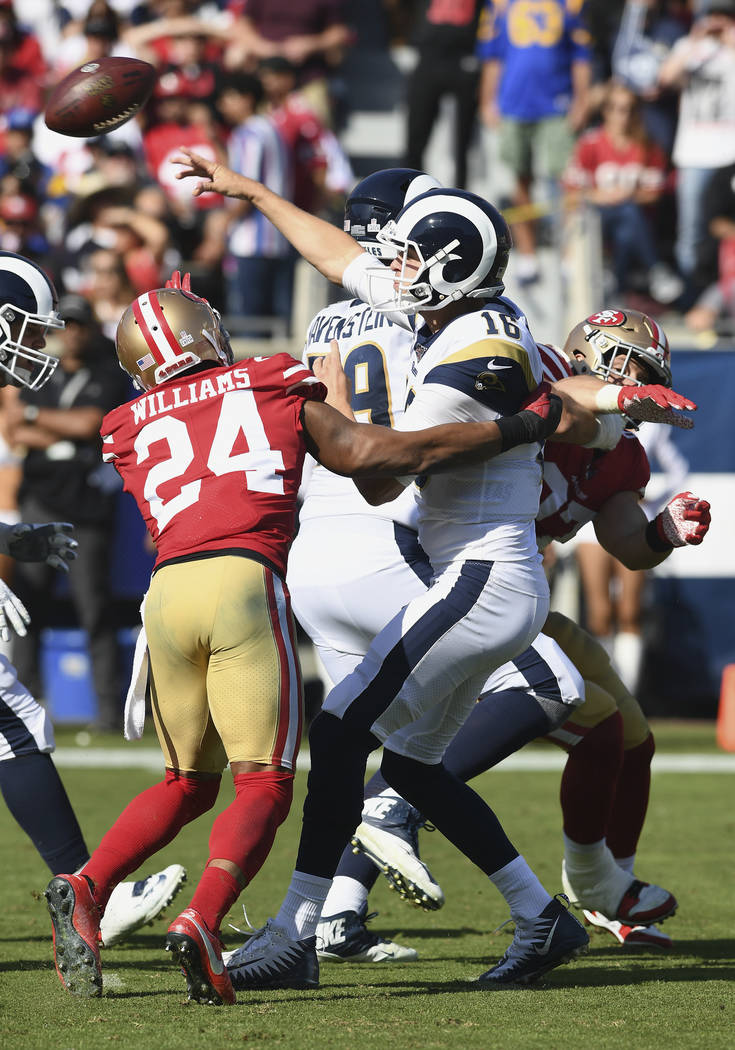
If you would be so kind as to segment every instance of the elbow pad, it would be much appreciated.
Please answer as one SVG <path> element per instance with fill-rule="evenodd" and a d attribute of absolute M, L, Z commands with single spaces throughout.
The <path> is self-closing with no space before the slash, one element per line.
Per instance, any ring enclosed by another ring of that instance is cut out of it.
<path fill-rule="evenodd" d="M 597 430 L 593 439 L 583 447 L 605 450 L 610 450 L 616 447 L 625 428 L 626 420 L 622 415 L 607 414 L 600 416 L 596 416 Z"/>

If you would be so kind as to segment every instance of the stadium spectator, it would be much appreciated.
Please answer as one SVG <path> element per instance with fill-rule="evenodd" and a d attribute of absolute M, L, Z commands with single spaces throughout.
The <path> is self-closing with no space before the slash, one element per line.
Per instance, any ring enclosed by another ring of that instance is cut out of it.
<path fill-rule="evenodd" d="M 129 396 L 129 384 L 117 365 L 111 344 L 103 335 L 86 300 L 78 296 L 66 296 L 59 303 L 59 312 L 68 324 L 59 335 L 61 363 L 43 389 L 22 391 L 18 399 L 5 405 L 11 443 L 25 448 L 19 497 L 21 519 L 42 522 L 61 520 L 73 523 L 78 544 L 78 557 L 69 576 L 70 597 L 80 626 L 87 630 L 90 659 L 98 712 L 95 729 L 120 730 L 120 686 L 116 630 L 110 594 L 111 535 L 119 489 L 116 480 L 100 462 L 99 426 L 105 411 Z M 19 596 L 29 610 L 32 621 L 26 636 L 15 640 L 12 657 L 20 678 L 34 695 L 43 695 L 39 678 L 39 632 L 50 623 L 49 595 L 52 585 L 50 570 L 45 565 L 18 563 L 13 580 Z"/>
<path fill-rule="evenodd" d="M 29 192 L 41 200 L 45 196 L 52 174 L 51 169 L 40 161 L 32 150 L 33 123 L 36 115 L 31 111 L 20 109 L 13 109 L 5 115 L 5 127 L 0 148 L 0 184 L 3 192 Z"/>
<path fill-rule="evenodd" d="M 331 73 L 340 62 L 353 39 L 352 32 L 347 24 L 343 0 L 269 0 L 230 0 L 229 8 L 237 18 L 232 27 L 233 43 L 228 53 L 228 67 L 255 70 L 259 61 L 276 55 L 284 57 L 298 69 L 298 83 L 317 115 L 328 125 L 333 121 L 329 79 Z"/>
<path fill-rule="evenodd" d="M 228 314 L 240 317 L 272 316 L 288 321 L 290 317 L 294 258 L 287 241 L 260 213 L 245 202 L 228 202 L 228 207 L 210 217 L 210 228 L 219 228 L 223 254 L 226 246 L 225 274 L 227 281 L 226 305 Z M 290 198 L 292 191 L 291 165 L 286 144 L 272 118 L 255 113 L 264 95 L 260 80 L 248 74 L 229 73 L 221 77 L 217 97 L 217 107 L 222 118 L 231 129 L 227 149 L 230 166 L 238 173 L 257 178 L 279 195 Z M 247 329 L 248 334 L 258 332 L 257 327 Z"/>
<path fill-rule="evenodd" d="M 16 44 L 14 31 L 8 21 L 2 20 L 0 24 L 0 112 L 6 113 L 14 109 L 25 109 L 36 114 L 41 111 L 43 99 L 43 83 L 36 75 L 18 67 L 14 62 Z"/>
<path fill-rule="evenodd" d="M 544 176 L 552 180 L 552 187 L 563 171 L 573 147 L 575 134 L 583 128 L 588 114 L 588 92 L 591 76 L 589 37 L 583 22 L 582 3 L 571 5 L 562 0 L 552 0 L 529 13 L 523 0 L 486 0 L 479 26 L 477 52 L 482 62 L 480 93 L 480 117 L 490 129 L 499 128 L 501 156 L 515 176 L 514 204 L 522 207 L 530 204 L 532 183 L 535 177 Z M 519 221 L 512 225 L 515 245 L 514 271 L 520 283 L 533 283 L 539 275 L 533 222 Z"/>
<path fill-rule="evenodd" d="M 296 71 L 294 65 L 282 56 L 272 56 L 261 61 L 258 68 L 258 76 L 262 84 L 264 100 L 263 108 L 273 122 L 290 151 L 293 180 L 292 196 L 294 203 L 305 210 L 312 212 L 318 211 L 324 198 L 327 170 L 327 158 L 324 148 L 326 129 L 301 92 L 296 89 Z"/>
<path fill-rule="evenodd" d="M 612 50 L 612 71 L 614 78 L 629 86 L 641 100 L 644 122 L 650 138 L 657 143 L 669 158 L 672 152 L 677 121 L 678 97 L 672 90 L 663 90 L 659 84 L 659 71 L 674 44 L 687 31 L 680 14 L 678 18 L 667 0 L 627 0 Z"/>
<path fill-rule="evenodd" d="M 116 52 L 120 29 L 120 24 L 118 16 L 114 9 L 103 0 L 96 0 L 91 5 L 84 20 L 78 27 L 78 31 L 67 33 L 61 40 L 54 56 L 53 65 L 55 81 L 61 79 L 74 69 L 86 63 L 98 61 Z"/>
<path fill-rule="evenodd" d="M 414 33 L 418 61 L 408 80 L 407 95 L 406 167 L 422 170 L 425 150 L 433 127 L 437 120 L 441 100 L 448 96 L 455 102 L 452 145 L 454 168 L 453 185 L 464 189 L 467 183 L 467 155 L 475 123 L 479 77 L 479 61 L 475 54 L 475 44 L 482 0 L 463 0 L 457 3 L 447 3 L 440 0 L 423 0 Z"/>
<path fill-rule="evenodd" d="M 39 211 L 37 199 L 27 193 L 0 194 L 0 250 L 24 255 L 40 266 L 46 265 L 49 246 L 39 221 Z"/>
<path fill-rule="evenodd" d="M 660 200 L 666 185 L 666 159 L 660 148 L 649 140 L 643 125 L 639 102 L 633 91 L 621 83 L 613 81 L 607 85 L 602 106 L 603 124 L 584 133 L 577 143 L 564 177 L 565 188 L 596 208 L 601 218 L 603 239 L 611 255 L 615 282 L 614 297 L 631 289 L 631 276 L 636 265 L 643 267 L 651 297 L 662 303 L 672 303 L 683 291 L 682 281 L 661 258 L 653 224 L 653 208 Z"/>
<path fill-rule="evenodd" d="M 718 330 L 735 334 L 735 164 L 716 172 L 709 189 L 706 202 L 708 228 L 717 245 L 718 273 L 717 279 L 705 290 L 685 318 L 687 326 L 695 332 L 717 334 Z"/>
<path fill-rule="evenodd" d="M 660 70 L 659 82 L 663 88 L 681 88 L 678 124 L 672 158 L 677 172 L 677 225 L 676 256 L 679 269 L 687 285 L 687 305 L 691 305 L 696 295 L 707 282 L 707 275 L 701 271 L 702 253 L 710 235 L 706 225 L 706 197 L 715 172 L 735 163 L 735 0 L 705 0 L 695 9 L 695 19 L 690 33 L 678 40 Z"/>

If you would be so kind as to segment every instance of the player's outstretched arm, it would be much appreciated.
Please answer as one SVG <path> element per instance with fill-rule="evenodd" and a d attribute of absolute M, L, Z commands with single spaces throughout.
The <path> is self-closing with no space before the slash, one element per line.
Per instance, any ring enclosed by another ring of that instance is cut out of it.
<path fill-rule="evenodd" d="M 303 420 L 312 454 L 326 467 L 338 474 L 355 477 L 392 477 L 430 473 L 450 469 L 492 458 L 517 445 L 545 440 L 554 431 L 561 413 L 561 402 L 546 389 L 539 389 L 523 410 L 495 422 L 447 424 L 416 431 L 394 431 L 384 427 L 354 423 L 332 407 L 321 402 L 306 401 L 303 411 Z"/>
<path fill-rule="evenodd" d="M 286 238 L 299 254 L 331 281 L 340 284 L 347 265 L 364 251 L 353 238 L 329 223 L 301 209 L 268 189 L 261 183 L 239 174 L 217 161 L 211 161 L 182 146 L 179 156 L 173 159 L 183 169 L 176 174 L 177 179 L 193 177 L 199 180 L 192 192 L 195 197 L 207 192 L 216 192 L 228 197 L 247 201 L 260 211 Z"/>
<path fill-rule="evenodd" d="M 688 492 L 677 494 L 652 521 L 648 521 L 640 506 L 636 492 L 619 492 L 607 500 L 595 519 L 594 526 L 598 540 L 605 549 L 631 570 L 650 569 L 664 561 L 675 547 L 701 544 L 708 531 L 711 519 L 709 503 Z"/>
<path fill-rule="evenodd" d="M 12 525 L 0 523 L 0 553 L 8 555 L 20 561 L 31 562 L 45 562 L 52 567 L 68 573 L 69 563 L 77 557 L 78 542 L 72 537 L 73 525 L 69 523 L 53 522 L 46 524 L 19 523 Z"/>

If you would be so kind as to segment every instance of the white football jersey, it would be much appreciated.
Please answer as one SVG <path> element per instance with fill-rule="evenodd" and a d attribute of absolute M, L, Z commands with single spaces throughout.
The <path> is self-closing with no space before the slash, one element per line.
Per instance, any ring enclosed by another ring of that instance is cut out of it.
<path fill-rule="evenodd" d="M 517 412 L 526 396 L 542 381 L 542 361 L 524 316 L 508 299 L 498 298 L 472 313 L 461 315 L 432 337 L 424 328 L 417 334 L 412 371 L 416 371 L 408 395 L 406 412 L 397 424 L 398 429 L 413 430 L 449 422 L 484 422 Z M 517 561 L 537 556 L 534 521 L 538 511 L 542 472 L 540 444 L 520 445 L 486 462 L 417 480 L 420 541 L 437 573 L 453 562 L 471 559 Z"/>
<path fill-rule="evenodd" d="M 331 339 L 338 339 L 342 365 L 352 385 L 352 407 L 357 421 L 395 427 L 403 416 L 414 333 L 395 325 L 389 318 L 354 298 L 331 305 L 318 313 L 309 326 L 302 359 L 311 367 L 317 358 L 329 352 Z M 371 506 L 362 497 L 351 479 L 337 475 L 315 462 L 303 491 L 304 500 L 300 514 L 301 524 L 311 519 L 350 515 L 368 515 L 394 521 L 416 528 L 416 506 L 412 487 L 394 501 L 377 507 Z"/>

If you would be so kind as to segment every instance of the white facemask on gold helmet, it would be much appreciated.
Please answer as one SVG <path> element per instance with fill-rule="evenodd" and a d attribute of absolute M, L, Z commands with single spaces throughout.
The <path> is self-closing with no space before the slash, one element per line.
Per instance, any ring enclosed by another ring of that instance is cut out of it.
<path fill-rule="evenodd" d="M 670 388 L 672 384 L 669 343 L 664 331 L 652 317 L 635 310 L 606 309 L 592 315 L 576 326 L 570 333 L 564 346 L 564 353 L 573 361 L 582 359 L 593 373 L 605 380 L 630 379 L 626 371 L 631 359 L 648 368 L 651 373 L 651 381 Z M 620 355 L 626 355 L 623 361 L 617 360 Z"/>

